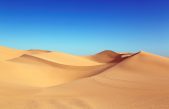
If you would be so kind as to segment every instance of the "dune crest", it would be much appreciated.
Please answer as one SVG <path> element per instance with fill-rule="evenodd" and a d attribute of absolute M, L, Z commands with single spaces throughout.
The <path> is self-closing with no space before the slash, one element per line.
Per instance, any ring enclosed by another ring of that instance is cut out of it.
<path fill-rule="evenodd" d="M 102 63 L 91 60 L 81 56 L 76 56 L 72 55 L 59 52 L 49 52 L 49 53 L 33 54 L 33 56 L 48 60 L 50 60 L 50 61 L 62 64 L 76 66 L 86 66 L 101 65 L 106 63 Z"/>
<path fill-rule="evenodd" d="M 98 53 L 94 55 L 86 57 L 97 62 L 106 63 L 117 62 L 122 60 L 124 58 L 121 56 L 125 54 L 123 54 L 117 53 L 110 50 L 105 50 L 105 51 Z"/>
<path fill-rule="evenodd" d="M 26 50 L 31 54 L 36 54 L 47 53 L 52 52 L 47 50 L 34 49 L 29 49 L 31 50 Z"/>

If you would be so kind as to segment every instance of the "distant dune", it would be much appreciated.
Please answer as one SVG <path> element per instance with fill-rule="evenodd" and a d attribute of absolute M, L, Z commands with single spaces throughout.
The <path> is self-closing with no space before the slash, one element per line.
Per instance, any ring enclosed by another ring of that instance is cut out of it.
<path fill-rule="evenodd" d="M 97 54 L 89 56 L 76 56 L 59 52 L 50 51 L 44 50 L 18 50 L 5 47 L 0 47 L 0 109 L 169 109 L 169 58 L 156 55 L 142 51 L 135 53 L 118 53 L 108 50 L 103 51 Z"/>

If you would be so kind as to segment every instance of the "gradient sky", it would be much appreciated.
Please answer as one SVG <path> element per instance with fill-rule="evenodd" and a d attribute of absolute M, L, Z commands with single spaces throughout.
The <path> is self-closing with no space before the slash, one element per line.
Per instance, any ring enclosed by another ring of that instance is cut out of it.
<path fill-rule="evenodd" d="M 31 48 L 53 50 L 76 54 L 90 54 L 109 49 L 114 51 L 123 52 L 129 51 L 130 52 L 136 52 L 141 50 L 166 56 L 169 55 L 169 0 L 0 0 L 0 45 L 21 49 L 33 49 Z"/>

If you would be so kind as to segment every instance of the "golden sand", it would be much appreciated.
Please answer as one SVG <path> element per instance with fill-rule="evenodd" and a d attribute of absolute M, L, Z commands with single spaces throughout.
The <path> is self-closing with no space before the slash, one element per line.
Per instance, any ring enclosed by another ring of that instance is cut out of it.
<path fill-rule="evenodd" d="M 76 56 L 59 52 L 48 51 L 44 50 L 17 50 L 4 47 L 0 47 L 0 109 L 169 109 L 169 58 L 163 57 L 148 53 L 142 51 L 137 53 L 118 53 L 111 51 L 107 50 L 102 52 L 95 55 L 87 56 Z"/>

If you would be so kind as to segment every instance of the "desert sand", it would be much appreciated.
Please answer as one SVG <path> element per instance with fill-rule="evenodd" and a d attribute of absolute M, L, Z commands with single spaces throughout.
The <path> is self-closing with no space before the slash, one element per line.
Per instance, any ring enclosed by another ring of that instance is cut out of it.
<path fill-rule="evenodd" d="M 18 50 L 0 46 L 0 109 L 169 109 L 169 58 L 156 55 L 142 51 L 135 53 L 117 53 L 109 50 L 103 51 L 97 54 L 89 56 L 77 56 L 64 53 L 44 50 Z"/>

